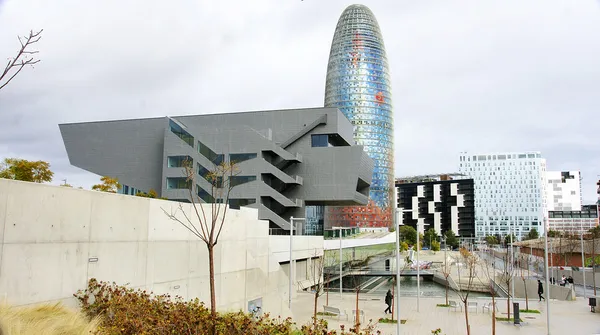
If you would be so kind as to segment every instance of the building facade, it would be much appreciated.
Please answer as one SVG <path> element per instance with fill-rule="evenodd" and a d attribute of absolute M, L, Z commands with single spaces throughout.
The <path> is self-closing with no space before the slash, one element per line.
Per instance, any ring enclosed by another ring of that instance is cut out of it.
<path fill-rule="evenodd" d="M 592 228 L 598 226 L 598 219 L 597 206 L 595 205 L 585 205 L 580 207 L 580 210 L 554 210 L 548 211 L 548 225 L 550 230 L 579 235 L 579 234 L 588 232 Z"/>
<path fill-rule="evenodd" d="M 355 129 L 353 133 L 355 144 L 363 146 L 367 154 L 375 161 L 369 197 L 369 207 L 327 207 L 325 220 L 327 226 L 357 226 L 388 227 L 392 226 L 392 214 L 394 182 L 394 153 L 392 100 L 388 62 L 382 35 L 377 21 L 370 9 L 362 5 L 351 5 L 344 10 L 337 23 L 331 47 L 326 78 L 325 97 L 325 106 L 338 108 L 350 121 Z"/>
<path fill-rule="evenodd" d="M 439 236 L 450 230 L 462 237 L 473 237 L 475 233 L 474 180 L 457 174 L 415 176 L 396 179 L 397 207 L 403 210 L 399 215 L 402 224 L 417 228 L 417 222 L 419 232 L 423 233 L 432 227 Z"/>
<path fill-rule="evenodd" d="M 459 155 L 459 172 L 468 176 L 474 180 L 475 190 L 475 234 L 479 239 L 489 235 L 507 236 L 511 231 L 519 239 L 534 228 L 542 234 L 544 227 L 543 223 L 546 215 L 546 162 L 539 152 L 490 153 L 472 154 L 464 152 Z"/>
<path fill-rule="evenodd" d="M 235 163 L 238 172 L 227 180 L 233 187 L 228 203 L 234 208 L 245 206 L 258 208 L 259 219 L 268 220 L 273 234 L 289 234 L 291 216 L 304 218 L 305 205 L 367 205 L 374 162 L 360 146 L 354 145 L 352 125 L 340 111 L 334 108 L 304 109 L 186 116 L 84 123 L 61 124 L 60 129 L 71 164 L 96 174 L 118 178 L 125 187 L 143 192 L 155 190 L 160 197 L 187 202 L 191 201 L 190 192 L 196 202 L 218 202 L 209 175 L 220 163 Z M 323 231 L 318 222 L 301 222 L 299 233 L 316 234 Z M 194 182 L 187 181 L 184 165 L 191 163 L 194 170 Z"/>
<path fill-rule="evenodd" d="M 547 184 L 546 191 L 547 211 L 580 211 L 582 206 L 581 185 L 581 175 L 579 171 L 547 171 L 546 174 Z"/>

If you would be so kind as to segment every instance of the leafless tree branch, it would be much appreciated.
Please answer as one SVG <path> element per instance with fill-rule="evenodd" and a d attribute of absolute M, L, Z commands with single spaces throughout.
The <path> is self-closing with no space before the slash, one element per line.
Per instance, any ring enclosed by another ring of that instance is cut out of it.
<path fill-rule="evenodd" d="M 41 40 L 43 29 L 36 32 L 30 31 L 29 36 L 18 36 L 18 39 L 21 46 L 15 57 L 8 59 L 6 67 L 0 75 L 0 89 L 4 88 L 10 82 L 18 75 L 25 66 L 32 66 L 41 61 L 31 56 L 40 52 L 36 50 L 28 50 L 27 48 Z M 12 75 L 8 74 L 14 69 L 16 69 Z"/>

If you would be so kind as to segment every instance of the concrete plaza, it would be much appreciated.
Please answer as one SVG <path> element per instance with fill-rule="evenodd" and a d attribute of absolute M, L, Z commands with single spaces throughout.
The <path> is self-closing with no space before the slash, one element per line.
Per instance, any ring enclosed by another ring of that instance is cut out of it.
<path fill-rule="evenodd" d="M 417 297 L 401 297 L 401 318 L 408 321 L 401 325 L 401 334 L 420 335 L 431 334 L 431 330 L 441 328 L 443 334 L 451 335 L 460 334 L 466 334 L 466 330 L 464 310 L 441 307 L 435 305 L 445 303 L 445 298 L 441 297 L 429 298 L 420 298 L 420 313 L 416 308 Z M 551 318 L 551 334 L 600 334 L 600 313 L 591 313 L 586 300 L 578 297 L 577 301 L 562 301 L 550 300 Z M 546 327 L 546 305 L 544 301 L 540 302 L 536 299 L 530 299 L 528 308 L 540 310 L 541 314 L 521 313 L 521 327 L 505 321 L 496 321 L 496 334 L 547 334 Z M 328 322 L 330 329 L 338 329 L 342 323 L 347 327 L 352 326 L 352 312 L 355 308 L 355 294 L 344 294 L 341 300 L 339 293 L 329 292 L 329 306 L 336 307 L 346 311 L 349 316 L 349 322 L 344 319 L 338 321 L 336 317 L 324 317 Z M 491 312 L 481 310 L 484 302 L 490 302 L 491 298 L 472 298 L 468 300 L 478 302 L 479 307 L 476 313 L 472 308 L 469 312 L 469 318 L 472 335 L 491 334 Z M 383 296 L 376 295 L 360 294 L 359 308 L 365 312 L 366 320 L 363 324 L 367 324 L 371 318 L 375 324 L 380 317 L 391 317 L 383 313 L 385 306 Z M 294 317 L 299 326 L 310 322 L 312 316 L 314 297 L 312 293 L 299 293 L 292 306 Z M 383 334 L 396 334 L 396 324 L 377 324 L 377 329 Z M 496 317 L 506 317 L 506 299 L 497 299 L 498 310 Z M 326 300 L 325 296 L 319 298 L 318 311 L 322 313 Z M 520 304 L 520 309 L 525 309 L 525 301 L 517 299 Z M 450 298 L 460 303 L 457 297 Z"/>

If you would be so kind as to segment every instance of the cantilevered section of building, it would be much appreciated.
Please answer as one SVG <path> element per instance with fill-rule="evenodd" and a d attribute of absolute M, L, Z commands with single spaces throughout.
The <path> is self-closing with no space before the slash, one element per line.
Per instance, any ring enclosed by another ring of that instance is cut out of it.
<path fill-rule="evenodd" d="M 116 177 L 123 185 L 122 193 L 133 194 L 138 191 L 147 192 L 153 188 L 160 196 L 173 200 L 189 202 L 189 187 L 206 202 L 211 202 L 211 185 L 203 176 L 223 161 L 237 162 L 240 173 L 230 180 L 235 184 L 229 202 L 232 207 L 246 206 L 259 208 L 259 218 L 270 221 L 273 234 L 286 234 L 290 228 L 289 220 L 291 216 L 304 217 L 305 205 L 366 205 L 373 171 L 373 161 L 364 151 L 362 146 L 354 145 L 352 123 L 336 108 L 303 109 L 170 117 L 97 122 L 63 124 L 59 126 L 71 164 L 98 175 Z M 196 185 L 189 186 L 186 181 L 183 165 L 185 160 L 192 161 L 197 171 Z M 323 226 L 303 225 L 302 234 L 322 234 Z"/>

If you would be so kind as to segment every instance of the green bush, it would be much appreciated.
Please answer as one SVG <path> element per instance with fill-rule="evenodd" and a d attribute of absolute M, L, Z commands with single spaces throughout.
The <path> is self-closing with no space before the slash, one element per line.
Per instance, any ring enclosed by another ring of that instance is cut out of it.
<path fill-rule="evenodd" d="M 431 250 L 434 251 L 440 251 L 440 243 L 437 241 L 432 241 L 431 244 Z"/>
<path fill-rule="evenodd" d="M 210 310 L 202 302 L 197 299 L 185 301 L 179 296 L 159 295 L 143 290 L 130 288 L 111 283 L 90 279 L 88 286 L 85 290 L 80 290 L 74 295 L 80 303 L 82 312 L 88 317 L 100 321 L 96 334 L 109 335 L 137 335 L 188 334 L 193 335 L 212 334 L 213 325 L 218 335 L 240 335 L 244 334 L 263 335 L 323 335 L 344 335 L 357 334 L 353 329 L 345 330 L 342 325 L 339 333 L 335 330 L 328 330 L 327 321 L 318 319 L 315 327 L 312 321 L 298 329 L 291 318 L 271 318 L 268 313 L 258 317 L 244 312 L 217 313 L 216 319 L 212 318 Z M 373 335 L 375 326 L 370 323 L 363 327 L 359 334 L 366 335 Z"/>

